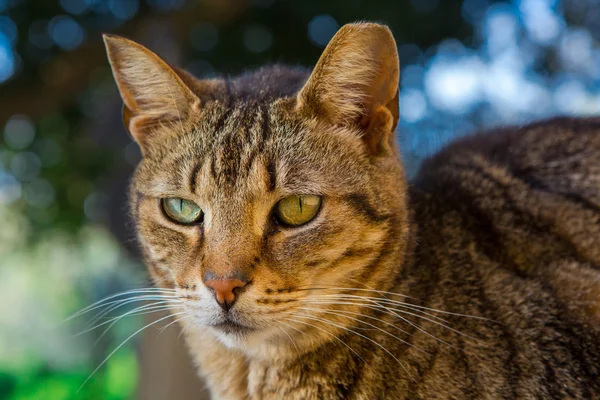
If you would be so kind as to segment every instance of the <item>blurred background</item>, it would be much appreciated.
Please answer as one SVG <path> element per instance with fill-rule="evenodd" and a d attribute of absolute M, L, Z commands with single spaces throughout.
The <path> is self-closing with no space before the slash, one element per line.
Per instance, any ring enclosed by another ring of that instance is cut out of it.
<path fill-rule="evenodd" d="M 95 301 L 125 289 L 148 286 L 146 274 L 138 259 L 126 211 L 125 193 L 129 176 L 141 155 L 129 138 L 121 124 L 121 104 L 105 55 L 100 33 L 111 32 L 137 40 L 169 61 L 203 77 L 231 75 L 272 61 L 310 67 L 340 25 L 361 19 L 388 23 L 396 36 L 402 66 L 399 137 L 409 175 L 414 174 L 421 160 L 455 137 L 500 124 L 519 123 L 556 114 L 586 115 L 600 112 L 600 0 L 331 0 L 0 0 L 0 399 L 135 399 L 145 363 L 163 363 L 159 355 L 151 361 L 137 358 L 140 342 L 136 337 L 119 349 L 78 392 L 79 387 L 105 357 L 145 321 L 141 318 L 125 318 L 98 341 L 102 329 L 74 337 L 89 321 L 59 324 L 66 316 Z M 151 344 L 159 347 L 163 338 L 156 337 Z"/>

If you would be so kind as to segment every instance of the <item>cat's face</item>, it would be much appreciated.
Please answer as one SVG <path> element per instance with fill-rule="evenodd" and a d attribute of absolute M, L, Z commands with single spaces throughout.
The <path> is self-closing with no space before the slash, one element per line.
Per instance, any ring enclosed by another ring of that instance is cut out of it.
<path fill-rule="evenodd" d="M 130 198 L 140 243 L 153 279 L 160 286 L 175 290 L 184 308 L 186 329 L 210 329 L 224 344 L 247 349 L 262 344 L 276 343 L 298 332 L 319 329 L 319 318 L 331 319 L 326 312 L 333 306 L 330 296 L 342 288 L 379 288 L 395 271 L 387 259 L 404 247 L 407 221 L 402 172 L 396 153 L 393 131 L 398 118 L 396 104 L 398 71 L 393 40 L 386 29 L 373 24 L 340 31 L 297 96 L 237 96 L 247 84 L 251 90 L 275 90 L 261 85 L 260 78 L 270 73 L 268 69 L 239 81 L 189 82 L 190 77 L 175 73 L 150 52 L 124 39 L 107 38 L 108 53 L 126 105 L 126 123 L 145 154 L 132 183 Z M 351 57 L 366 59 L 358 72 L 345 65 Z M 141 74 L 152 77 L 142 85 L 135 85 Z"/>

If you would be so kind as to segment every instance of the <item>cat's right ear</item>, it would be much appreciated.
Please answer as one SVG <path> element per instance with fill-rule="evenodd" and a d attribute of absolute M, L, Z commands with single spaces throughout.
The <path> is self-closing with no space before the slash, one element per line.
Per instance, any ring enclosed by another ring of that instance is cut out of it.
<path fill-rule="evenodd" d="M 123 118 L 127 130 L 140 147 L 144 154 L 151 150 L 155 141 L 161 139 L 156 136 L 178 133 L 187 129 L 194 114 L 200 110 L 200 100 L 181 79 L 167 63 L 142 45 L 121 37 L 110 35 L 103 35 L 109 61 L 119 90 L 124 103 Z"/>

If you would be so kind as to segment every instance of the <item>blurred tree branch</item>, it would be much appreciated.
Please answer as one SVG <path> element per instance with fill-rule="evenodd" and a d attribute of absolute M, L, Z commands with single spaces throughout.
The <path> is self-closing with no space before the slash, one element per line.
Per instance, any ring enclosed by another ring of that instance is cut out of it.
<path fill-rule="evenodd" d="M 0 123 L 2 124 L 15 114 L 24 114 L 36 119 L 55 110 L 61 109 L 77 100 L 77 96 L 87 88 L 93 73 L 97 67 L 107 64 L 100 32 L 74 51 L 58 54 L 42 64 L 38 79 L 32 80 L 27 76 L 22 76 L 7 84 L 0 91 Z M 200 20 L 209 21 L 218 25 L 231 21 L 244 12 L 251 2 L 247 0 L 202 0 L 191 3 L 192 7 L 188 10 L 159 15 L 140 12 L 137 17 L 124 24 L 113 33 L 135 39 L 146 36 L 148 26 L 164 26 L 173 31 L 173 39 L 178 43 L 187 42 L 187 36 L 192 25 Z"/>

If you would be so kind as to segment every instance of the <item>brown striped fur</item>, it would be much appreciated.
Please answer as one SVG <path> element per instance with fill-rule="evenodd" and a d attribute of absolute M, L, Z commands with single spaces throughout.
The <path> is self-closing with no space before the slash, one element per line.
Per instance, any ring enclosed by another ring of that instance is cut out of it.
<path fill-rule="evenodd" d="M 120 38 L 106 37 L 110 60 L 126 106 L 126 124 L 145 154 L 131 183 L 131 208 L 148 268 L 157 286 L 176 289 L 190 317 L 182 322 L 190 350 L 216 399 L 600 399 L 600 119 L 556 119 L 518 128 L 508 128 L 458 141 L 427 161 L 417 179 L 407 185 L 396 147 L 398 63 L 393 39 L 387 28 L 374 24 L 350 24 L 337 33 L 312 73 L 274 65 L 236 78 L 199 81 L 183 71 L 172 69 L 142 46 Z M 298 228 L 280 227 L 272 221 L 272 209 L 281 198 L 295 194 L 319 194 L 324 200 L 316 219 Z M 206 273 L 232 277 L 239 273 L 252 278 L 226 317 L 202 282 Z M 170 222 L 160 210 L 160 197 L 181 197 L 196 202 L 206 213 L 201 225 L 183 226 Z M 249 328 L 241 331 L 211 327 L 227 318 Z"/>

